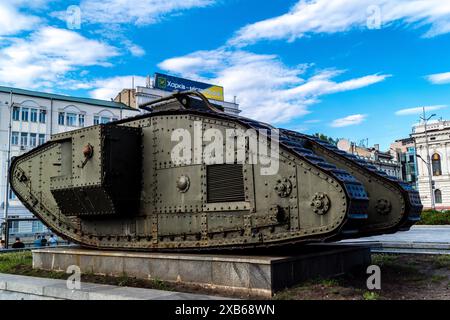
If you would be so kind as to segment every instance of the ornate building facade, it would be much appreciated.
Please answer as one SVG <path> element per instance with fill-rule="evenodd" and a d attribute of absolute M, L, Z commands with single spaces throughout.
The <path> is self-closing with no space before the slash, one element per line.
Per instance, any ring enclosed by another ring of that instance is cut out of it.
<path fill-rule="evenodd" d="M 424 124 L 419 124 L 413 127 L 413 132 L 411 136 L 415 141 L 417 157 L 418 177 L 418 189 L 425 208 L 432 208 L 432 195 L 434 198 L 435 206 L 437 210 L 450 209 L 450 121 L 438 121 L 427 124 L 426 132 Z M 428 141 L 428 149 L 430 160 L 428 165 L 427 144 Z M 431 189 L 429 176 L 431 175 Z"/>

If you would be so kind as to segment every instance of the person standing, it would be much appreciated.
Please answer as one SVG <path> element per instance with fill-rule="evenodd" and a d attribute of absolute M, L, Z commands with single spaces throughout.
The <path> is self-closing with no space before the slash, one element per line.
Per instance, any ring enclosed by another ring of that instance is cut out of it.
<path fill-rule="evenodd" d="M 39 247 L 43 246 L 41 244 L 41 237 L 42 236 L 38 235 L 36 240 L 34 242 L 34 247 Z"/>
<path fill-rule="evenodd" d="M 55 236 L 52 234 L 51 233 L 49 240 L 48 239 L 49 246 L 55 246 L 59 243 L 58 242 L 56 238 L 56 236 Z"/>
<path fill-rule="evenodd" d="M 12 246 L 13 249 L 21 249 L 25 247 L 24 243 L 22 242 L 21 241 L 19 237 L 17 237 L 15 242 Z"/>
<path fill-rule="evenodd" d="M 43 247 L 47 246 L 47 238 L 46 240 L 45 235 L 46 234 L 42 235 L 41 242 L 41 246 Z"/>

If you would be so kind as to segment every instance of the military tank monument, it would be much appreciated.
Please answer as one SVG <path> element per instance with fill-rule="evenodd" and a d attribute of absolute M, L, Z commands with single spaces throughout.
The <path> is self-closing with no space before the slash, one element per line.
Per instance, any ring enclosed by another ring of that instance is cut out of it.
<path fill-rule="evenodd" d="M 213 105 L 199 92 L 177 92 L 171 96 L 140 106 L 148 112 L 137 117 L 54 135 L 50 141 L 14 159 L 10 168 L 10 186 L 27 208 L 57 234 L 85 248 L 101 250 L 177 253 L 200 253 L 214 249 L 216 253 L 224 248 L 227 255 L 239 254 L 240 249 L 253 249 L 338 241 L 344 239 L 408 230 L 419 219 L 422 208 L 418 193 L 402 182 L 379 171 L 374 166 L 319 139 L 297 132 L 275 128 L 268 124 L 223 112 L 220 106 Z"/>

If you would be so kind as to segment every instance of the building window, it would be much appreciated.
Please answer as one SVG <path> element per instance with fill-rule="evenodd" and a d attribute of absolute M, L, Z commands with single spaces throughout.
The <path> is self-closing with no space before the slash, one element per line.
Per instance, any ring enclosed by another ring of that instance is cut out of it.
<path fill-rule="evenodd" d="M 442 194 L 441 190 L 437 189 L 434 192 L 435 199 L 435 203 L 438 204 L 442 204 Z"/>
<path fill-rule="evenodd" d="M 60 125 L 64 125 L 64 120 L 65 116 L 64 112 L 59 112 L 58 120 L 58 124 Z"/>
<path fill-rule="evenodd" d="M 76 126 L 77 115 L 74 113 L 67 113 L 66 116 L 66 125 L 69 126 Z"/>
<path fill-rule="evenodd" d="M 12 200 L 16 200 L 17 198 L 16 194 L 15 194 L 11 188 L 9 188 L 9 199 Z"/>
<path fill-rule="evenodd" d="M 30 121 L 33 122 L 37 122 L 38 118 L 37 119 L 38 110 L 36 109 L 30 109 Z"/>
<path fill-rule="evenodd" d="M 10 233 L 14 234 L 19 232 L 19 221 L 11 221 L 9 225 L 10 231 Z"/>
<path fill-rule="evenodd" d="M 41 145 L 45 143 L 45 135 L 43 134 L 39 134 L 39 145 Z"/>
<path fill-rule="evenodd" d="M 36 134 L 34 133 L 30 133 L 30 146 L 35 147 L 36 145 Z"/>
<path fill-rule="evenodd" d="M 26 133 L 21 133 L 21 140 L 20 142 L 21 146 L 27 146 L 28 144 L 28 134 Z"/>
<path fill-rule="evenodd" d="M 442 175 L 441 166 L 441 158 L 439 154 L 435 153 L 432 157 L 432 166 L 433 174 L 434 176 L 438 176 Z"/>
<path fill-rule="evenodd" d="M 19 143 L 19 132 L 12 132 L 11 139 L 11 144 L 14 145 L 18 145 Z"/>
<path fill-rule="evenodd" d="M 85 116 L 84 114 L 80 114 L 79 117 L 79 125 L 80 127 L 84 127 L 85 123 Z"/>
<path fill-rule="evenodd" d="M 33 221 L 32 224 L 32 233 L 43 232 L 45 231 L 45 226 L 39 221 Z"/>
<path fill-rule="evenodd" d="M 45 123 L 46 121 L 46 110 L 40 110 L 39 117 L 39 122 L 41 123 Z"/>
<path fill-rule="evenodd" d="M 111 118 L 107 117 L 101 117 L 100 123 L 103 124 L 105 124 L 111 121 Z"/>
<path fill-rule="evenodd" d="M 94 116 L 94 125 L 102 124 L 106 124 L 112 121 L 117 121 L 118 119 L 114 117 L 114 118 L 103 116 Z"/>
<path fill-rule="evenodd" d="M 18 107 L 13 107 L 13 112 L 12 117 L 14 121 L 19 121 L 20 119 L 20 108 Z"/>
<path fill-rule="evenodd" d="M 22 108 L 22 121 L 28 121 L 28 119 L 29 109 L 27 108 Z"/>

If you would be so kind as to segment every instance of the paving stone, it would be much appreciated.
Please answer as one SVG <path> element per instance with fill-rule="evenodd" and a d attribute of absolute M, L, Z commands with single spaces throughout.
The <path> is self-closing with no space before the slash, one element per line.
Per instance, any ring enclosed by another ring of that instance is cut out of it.
<path fill-rule="evenodd" d="M 0 286 L 0 299 L 17 300 L 116 300 L 210 300 L 225 299 L 221 297 L 193 294 L 150 289 L 123 287 L 90 283 L 81 283 L 81 288 L 78 290 L 71 290 L 67 288 L 66 280 L 50 279 L 4 274 L 0 274 L 0 284 L 5 284 Z"/>

